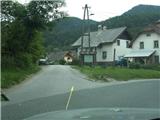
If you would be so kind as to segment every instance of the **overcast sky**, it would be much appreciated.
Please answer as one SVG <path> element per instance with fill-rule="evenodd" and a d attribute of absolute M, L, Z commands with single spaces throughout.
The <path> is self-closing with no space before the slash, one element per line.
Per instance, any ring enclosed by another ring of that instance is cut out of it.
<path fill-rule="evenodd" d="M 82 19 L 83 17 L 83 11 L 82 7 L 86 4 L 91 7 L 90 12 L 94 14 L 93 16 L 89 16 L 91 17 L 89 18 L 97 21 L 101 21 L 107 19 L 107 18 L 115 16 L 120 15 L 133 7 L 140 4 L 155 5 L 156 5 L 160 6 L 160 0 L 65 0 L 66 4 L 66 7 L 63 9 L 68 12 L 67 13 L 71 16 L 77 17 Z M 29 1 L 31 0 L 18 0 L 19 2 L 24 3 Z"/>

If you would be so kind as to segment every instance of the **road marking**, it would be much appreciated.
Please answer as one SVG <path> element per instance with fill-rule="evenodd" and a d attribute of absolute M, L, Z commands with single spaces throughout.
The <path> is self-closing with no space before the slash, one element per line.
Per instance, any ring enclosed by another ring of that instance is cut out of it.
<path fill-rule="evenodd" d="M 70 91 L 70 93 L 66 106 L 66 110 L 68 110 L 68 108 L 72 95 L 72 94 L 74 90 L 74 86 L 73 85 Z"/>

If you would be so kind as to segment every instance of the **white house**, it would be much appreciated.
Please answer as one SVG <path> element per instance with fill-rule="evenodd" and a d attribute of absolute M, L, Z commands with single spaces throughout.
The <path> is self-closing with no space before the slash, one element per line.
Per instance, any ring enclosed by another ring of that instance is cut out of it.
<path fill-rule="evenodd" d="M 94 63 L 99 64 L 101 64 L 106 63 L 111 64 L 116 60 L 120 60 L 126 54 L 130 52 L 131 48 L 129 48 L 130 41 L 131 39 L 130 35 L 129 35 L 126 27 L 123 27 L 111 29 L 106 29 L 106 27 L 104 27 L 95 32 L 91 32 L 90 35 L 90 44 L 92 55 L 93 55 Z M 86 36 L 85 35 L 83 42 L 83 51 L 81 51 L 81 37 L 72 45 L 77 51 L 77 55 L 79 56 L 84 54 L 82 53 L 88 51 L 88 41 Z M 85 59 L 85 56 L 82 58 Z"/>
<path fill-rule="evenodd" d="M 136 39 L 133 41 L 132 46 L 132 51 L 128 54 L 125 55 L 126 58 L 130 58 L 130 60 L 144 64 L 160 64 L 160 20 L 155 23 L 147 27 L 141 32 L 137 35 Z"/>

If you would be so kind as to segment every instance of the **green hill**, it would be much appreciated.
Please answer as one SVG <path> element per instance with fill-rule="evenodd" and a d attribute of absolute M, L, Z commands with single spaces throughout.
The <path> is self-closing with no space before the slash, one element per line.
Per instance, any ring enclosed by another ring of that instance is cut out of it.
<path fill-rule="evenodd" d="M 90 20 L 91 27 L 91 31 L 93 31 L 97 30 L 97 28 L 98 24 L 102 24 L 106 26 L 108 27 L 106 28 L 114 28 L 123 26 L 127 26 L 130 34 L 134 38 L 138 32 L 140 32 L 143 28 L 156 21 L 160 19 L 160 6 L 146 5 L 140 5 L 133 7 L 133 8 L 119 16 L 114 17 L 101 22 L 98 22 Z M 47 51 L 50 51 L 58 49 L 69 49 L 71 44 L 78 39 L 81 35 L 81 30 L 82 20 L 78 18 L 72 17 L 67 17 L 63 19 L 55 22 L 54 21 L 53 30 L 48 30 L 44 32 L 45 44 L 46 49 L 47 47 Z"/>
<path fill-rule="evenodd" d="M 121 27 L 122 26 L 127 26 L 130 33 L 133 38 L 134 39 L 138 32 L 140 32 L 143 28 L 156 21 L 160 19 L 160 6 L 144 5 L 139 5 L 132 8 L 132 9 L 126 12 L 120 16 L 118 16 L 114 17 L 102 22 L 105 25 L 109 28 Z"/>
<path fill-rule="evenodd" d="M 58 21 L 54 22 L 53 28 L 52 30 L 48 30 L 44 32 L 45 44 L 45 45 L 47 49 L 47 51 L 57 50 L 62 49 L 69 49 L 71 44 L 81 36 L 81 30 L 82 24 L 82 20 L 78 18 L 72 17 L 67 17 Z M 98 23 L 92 20 L 90 20 L 91 28 L 92 32 L 94 30 L 96 30 L 97 24 Z"/>

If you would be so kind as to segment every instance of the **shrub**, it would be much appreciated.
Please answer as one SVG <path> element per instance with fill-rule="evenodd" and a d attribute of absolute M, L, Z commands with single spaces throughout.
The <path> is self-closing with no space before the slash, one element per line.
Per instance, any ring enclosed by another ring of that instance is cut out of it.
<path fill-rule="evenodd" d="M 129 63 L 129 68 L 134 69 L 140 69 L 141 66 L 140 63 L 135 63 L 131 62 L 133 63 Z"/>
<path fill-rule="evenodd" d="M 79 59 L 73 59 L 73 61 L 69 64 L 74 65 L 80 65 L 81 63 Z"/>
<path fill-rule="evenodd" d="M 23 53 L 25 54 L 22 54 L 16 57 L 15 63 L 16 61 L 16 66 L 23 68 L 24 67 L 29 67 L 33 65 L 33 62 L 32 55 L 27 53 Z"/>
<path fill-rule="evenodd" d="M 159 66 L 155 64 L 148 64 L 144 65 L 141 65 L 141 68 L 145 69 L 149 69 L 156 70 L 160 71 L 160 66 Z"/>
<path fill-rule="evenodd" d="M 66 63 L 65 60 L 61 59 L 60 61 L 59 59 L 59 64 L 64 65 Z"/>
<path fill-rule="evenodd" d="M 14 67 L 15 65 L 15 61 L 14 57 L 8 56 L 3 55 L 1 58 L 1 67 L 3 68 Z"/>

